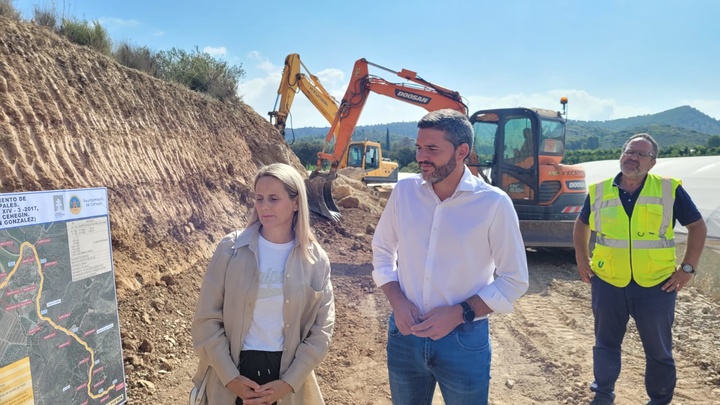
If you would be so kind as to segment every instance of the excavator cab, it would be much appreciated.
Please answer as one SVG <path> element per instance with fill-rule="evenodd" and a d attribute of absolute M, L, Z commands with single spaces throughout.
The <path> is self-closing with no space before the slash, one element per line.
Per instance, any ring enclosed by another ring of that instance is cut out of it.
<path fill-rule="evenodd" d="M 512 200 L 520 220 L 521 230 L 526 246 L 561 247 L 572 247 L 572 227 L 586 196 L 584 172 L 579 166 L 561 165 L 565 141 L 565 119 L 560 113 L 548 110 L 526 108 L 485 109 L 474 113 L 470 118 L 475 133 L 474 148 L 477 162 L 468 164 L 491 183 L 506 192 Z"/>

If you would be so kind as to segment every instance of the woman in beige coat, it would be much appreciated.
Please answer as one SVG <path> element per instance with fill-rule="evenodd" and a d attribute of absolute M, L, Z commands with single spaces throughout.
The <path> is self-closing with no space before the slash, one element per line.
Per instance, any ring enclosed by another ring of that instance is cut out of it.
<path fill-rule="evenodd" d="M 207 402 L 213 405 L 250 404 L 315 405 L 324 404 L 314 372 L 327 353 L 334 323 L 334 302 L 329 260 L 310 230 L 308 205 L 304 181 L 294 167 L 277 163 L 261 168 L 254 181 L 255 206 L 247 228 L 225 236 L 217 247 L 205 274 L 192 326 L 193 346 L 199 358 L 199 368 L 192 381 L 198 388 L 207 377 Z"/>

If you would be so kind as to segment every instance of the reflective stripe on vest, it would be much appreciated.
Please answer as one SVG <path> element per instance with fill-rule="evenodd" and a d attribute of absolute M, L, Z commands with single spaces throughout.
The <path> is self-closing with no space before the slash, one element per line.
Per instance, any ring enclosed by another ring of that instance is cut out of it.
<path fill-rule="evenodd" d="M 676 179 L 662 178 L 656 175 L 649 174 L 634 207 L 632 217 L 628 217 L 622 205 L 618 188 L 613 185 L 613 178 L 590 186 L 590 201 L 591 205 L 590 228 L 596 232 L 596 244 L 593 253 L 592 268 L 600 278 L 613 285 L 620 287 L 626 286 L 632 277 L 639 285 L 647 287 L 656 285 L 671 275 L 675 268 L 675 245 L 672 218 L 675 190 L 682 183 Z"/>

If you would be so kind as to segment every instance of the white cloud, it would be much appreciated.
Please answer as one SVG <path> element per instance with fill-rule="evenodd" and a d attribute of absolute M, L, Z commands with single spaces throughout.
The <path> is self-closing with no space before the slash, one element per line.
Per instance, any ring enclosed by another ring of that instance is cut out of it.
<path fill-rule="evenodd" d="M 207 46 L 203 48 L 203 52 L 207 53 L 212 56 L 223 56 L 227 54 L 227 50 L 224 46 L 216 47 Z"/>
<path fill-rule="evenodd" d="M 603 121 L 656 113 L 682 105 L 689 105 L 716 119 L 720 116 L 720 100 L 699 99 L 695 100 L 682 100 L 669 106 L 645 105 L 640 106 L 621 103 L 613 98 L 604 98 L 591 95 L 587 91 L 574 89 L 568 90 L 555 89 L 542 93 L 520 93 L 494 97 L 466 95 L 470 113 L 484 109 L 518 107 L 535 107 L 561 111 L 560 97 L 564 96 L 568 98 L 567 111 L 567 119 L 584 121 L 593 120 Z M 417 121 L 425 114 L 426 110 L 404 102 L 371 92 L 357 125 L 368 125 L 404 121 Z M 274 65 L 272 69 L 267 68 L 263 77 L 254 79 L 240 86 L 240 91 L 244 96 L 244 100 L 252 107 L 261 106 L 260 113 L 265 114 L 271 109 L 276 98 L 282 68 Z M 328 125 L 323 117 L 301 93 L 295 99 L 291 111 L 294 120 L 293 127 L 323 127 Z M 327 69 L 317 73 L 318 78 L 329 93 L 338 100 L 342 99 L 347 85 L 344 73 L 338 69 Z"/>
<path fill-rule="evenodd" d="M 564 96 L 568 98 L 566 109 L 568 119 L 585 121 L 592 120 L 604 121 L 659 112 L 651 109 L 647 106 L 636 106 L 620 104 L 613 98 L 602 98 L 594 96 L 583 90 L 572 89 L 568 90 L 557 89 L 542 93 L 526 94 L 522 93 L 496 97 L 469 96 L 468 99 L 471 111 L 494 108 L 519 107 L 534 107 L 560 111 L 562 107 L 559 99 Z"/>
<path fill-rule="evenodd" d="M 153 36 L 160 37 L 160 36 L 164 36 L 166 32 L 159 30 L 153 33 Z"/>
<path fill-rule="evenodd" d="M 102 17 L 98 20 L 100 24 L 108 28 L 116 28 L 135 27 L 140 25 L 140 22 L 137 20 L 131 19 L 133 20 L 127 20 L 116 18 L 106 17 Z"/>

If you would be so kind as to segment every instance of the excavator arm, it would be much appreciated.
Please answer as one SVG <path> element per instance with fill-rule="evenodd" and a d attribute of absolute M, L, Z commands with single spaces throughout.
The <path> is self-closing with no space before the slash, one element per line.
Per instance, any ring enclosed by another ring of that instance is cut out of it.
<path fill-rule="evenodd" d="M 468 109 L 459 93 L 427 81 L 418 76 L 415 72 L 404 69 L 398 72 L 370 62 L 365 59 L 360 59 L 355 62 L 350 82 L 326 137 L 323 149 L 318 155 L 316 170 L 312 172 L 307 183 L 311 211 L 329 219 L 338 220 L 340 215 L 332 196 L 332 182 L 337 176 L 337 170 L 348 166 L 348 152 L 351 146 L 358 144 L 358 142 L 351 143 L 353 133 L 369 95 L 372 92 L 421 107 L 428 111 L 433 111 L 448 108 L 453 109 L 467 115 Z M 369 65 L 395 74 L 411 83 L 392 83 L 380 77 L 369 74 Z M 388 173 L 394 171 L 397 176 L 397 164 L 389 162 L 380 162 L 380 170 L 383 174 L 378 178 L 389 178 Z M 331 170 L 321 173 L 324 163 L 328 163 Z M 394 165 L 392 171 L 387 166 Z M 366 140 L 365 145 L 372 143 Z M 387 168 L 383 172 L 383 165 Z"/>
<path fill-rule="evenodd" d="M 328 92 L 322 85 L 317 77 L 309 72 L 309 71 L 302 62 L 298 54 L 294 53 L 287 56 L 285 60 L 285 65 L 277 94 L 275 106 L 275 110 L 268 113 L 270 117 L 270 121 L 280 132 L 284 137 L 285 129 L 295 95 L 301 91 L 330 124 L 332 123 L 338 111 L 339 103 Z M 302 68 L 307 74 L 301 72 Z"/>
<path fill-rule="evenodd" d="M 369 95 L 372 92 L 422 107 L 428 111 L 450 108 L 468 115 L 468 109 L 459 93 L 427 81 L 418 76 L 416 72 L 403 69 L 398 72 L 370 62 L 363 58 L 356 61 L 353 70 L 351 80 L 326 138 L 324 150 L 318 154 L 317 170 L 321 169 L 324 162 L 329 162 L 330 167 L 343 168 L 344 155 L 347 151 L 353 133 Z M 392 83 L 377 76 L 369 75 L 369 65 L 392 73 L 413 83 Z M 332 151 L 328 151 L 333 144 Z"/>

